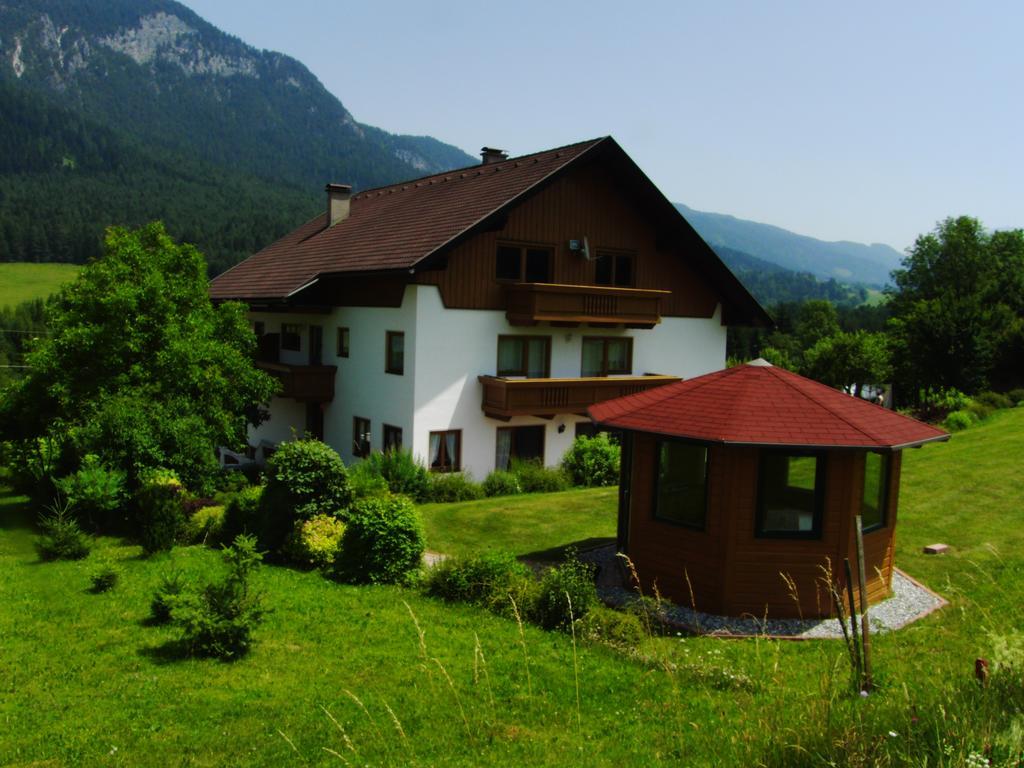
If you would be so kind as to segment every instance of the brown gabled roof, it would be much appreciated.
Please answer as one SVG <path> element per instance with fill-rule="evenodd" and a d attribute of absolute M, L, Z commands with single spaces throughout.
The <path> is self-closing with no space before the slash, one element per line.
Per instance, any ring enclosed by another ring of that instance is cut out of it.
<path fill-rule="evenodd" d="M 352 196 L 349 216 L 327 230 L 325 212 L 214 279 L 210 287 L 211 298 L 278 299 L 289 297 L 324 273 L 375 272 L 411 268 L 607 139 L 597 139 L 500 162 L 474 166 L 362 192 Z"/>
<path fill-rule="evenodd" d="M 713 443 L 787 447 L 898 449 L 949 439 L 949 434 L 929 425 L 777 367 L 757 361 L 597 404 L 588 409 L 592 419 L 603 426 Z"/>
<path fill-rule="evenodd" d="M 211 298 L 256 301 L 286 300 L 324 275 L 404 271 L 418 268 L 474 233 L 578 161 L 599 156 L 620 170 L 625 186 L 658 223 L 660 230 L 689 245 L 688 253 L 723 296 L 727 321 L 772 326 L 770 317 L 687 222 L 610 136 L 514 158 L 460 169 L 358 193 L 351 198 L 349 216 L 328 229 L 324 212 L 214 279 L 209 287 Z"/>

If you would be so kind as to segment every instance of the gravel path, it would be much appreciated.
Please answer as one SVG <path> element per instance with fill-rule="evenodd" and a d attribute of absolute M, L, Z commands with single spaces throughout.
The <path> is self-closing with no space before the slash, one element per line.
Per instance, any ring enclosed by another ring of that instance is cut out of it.
<path fill-rule="evenodd" d="M 751 617 L 725 617 L 700 612 L 686 607 L 667 604 L 662 613 L 662 618 L 667 624 L 687 632 L 728 636 L 763 635 L 792 638 L 813 639 L 842 637 L 842 629 L 837 619 L 788 619 L 764 620 Z M 882 633 L 899 629 L 947 604 L 944 599 L 924 587 L 897 569 L 893 573 L 891 597 L 870 607 L 868 611 L 869 624 L 873 632 Z M 623 587 L 614 545 L 580 553 L 580 559 L 592 562 L 599 566 L 598 591 L 603 600 L 610 605 L 618 606 L 635 598 L 635 592 Z"/>

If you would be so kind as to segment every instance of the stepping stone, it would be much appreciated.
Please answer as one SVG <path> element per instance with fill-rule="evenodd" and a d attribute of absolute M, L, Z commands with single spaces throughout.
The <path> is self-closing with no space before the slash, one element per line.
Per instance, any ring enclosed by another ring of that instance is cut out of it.
<path fill-rule="evenodd" d="M 928 545 L 923 548 L 923 552 L 926 554 L 941 554 L 946 553 L 950 549 L 949 545 L 941 543 Z"/>

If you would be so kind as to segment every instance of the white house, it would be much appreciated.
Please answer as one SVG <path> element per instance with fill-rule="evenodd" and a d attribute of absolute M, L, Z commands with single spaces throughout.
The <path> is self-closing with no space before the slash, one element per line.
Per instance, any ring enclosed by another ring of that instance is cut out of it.
<path fill-rule="evenodd" d="M 283 392 L 270 403 L 270 419 L 249 435 L 252 443 L 281 441 L 307 431 L 334 446 L 348 464 L 371 451 L 402 445 L 437 471 L 466 470 L 478 479 L 517 456 L 556 464 L 579 430 L 591 428 L 585 409 L 596 402 L 724 367 L 727 323 L 766 324 L 766 314 L 713 252 L 610 137 L 516 158 L 485 148 L 481 165 L 354 194 L 343 185 L 328 185 L 327 211 L 212 281 L 211 297 L 247 301 L 260 343 L 260 365 L 280 378 Z"/>

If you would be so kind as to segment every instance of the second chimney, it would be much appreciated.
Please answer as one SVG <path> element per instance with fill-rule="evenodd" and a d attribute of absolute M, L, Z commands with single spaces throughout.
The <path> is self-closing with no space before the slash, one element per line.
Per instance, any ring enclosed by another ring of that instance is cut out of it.
<path fill-rule="evenodd" d="M 503 150 L 495 148 L 484 147 L 481 149 L 482 163 L 484 165 L 499 162 L 506 160 L 508 157 L 507 153 Z"/>
<path fill-rule="evenodd" d="M 332 226 L 348 217 L 350 212 L 350 201 L 352 188 L 350 185 L 330 183 L 326 185 L 327 201 L 328 228 Z"/>

